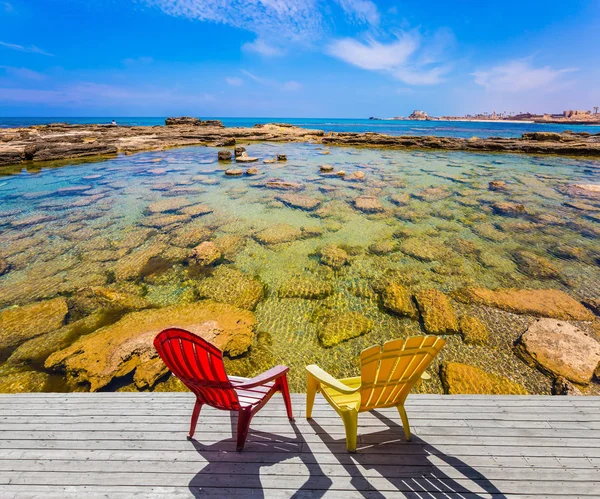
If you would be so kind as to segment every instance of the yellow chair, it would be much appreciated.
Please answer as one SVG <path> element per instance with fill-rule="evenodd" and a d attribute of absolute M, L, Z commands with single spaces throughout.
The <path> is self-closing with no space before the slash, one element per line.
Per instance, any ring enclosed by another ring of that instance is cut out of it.
<path fill-rule="evenodd" d="M 428 379 L 426 369 L 445 344 L 442 338 L 435 336 L 415 336 L 405 340 L 399 339 L 386 342 L 381 349 L 377 345 L 361 351 L 361 376 L 337 380 L 316 365 L 307 365 L 307 397 L 306 418 L 311 419 L 316 392 L 320 391 L 324 397 L 342 418 L 345 427 L 347 448 L 349 452 L 356 452 L 358 421 L 358 413 L 375 409 L 396 406 L 399 412 L 407 441 L 411 438 L 410 428 L 406 412 L 404 408 L 404 403 L 411 389 L 421 378 Z"/>

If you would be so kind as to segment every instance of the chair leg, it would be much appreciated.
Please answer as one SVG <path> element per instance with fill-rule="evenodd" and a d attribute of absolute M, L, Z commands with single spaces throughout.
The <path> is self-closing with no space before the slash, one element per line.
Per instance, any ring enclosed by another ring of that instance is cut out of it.
<path fill-rule="evenodd" d="M 344 423 L 346 436 L 347 450 L 352 453 L 356 452 L 357 442 L 358 420 L 358 412 L 355 410 L 348 410 L 340 413 L 341 416 Z"/>
<path fill-rule="evenodd" d="M 287 380 L 287 376 L 285 374 L 279 378 L 279 387 L 281 391 L 284 401 L 286 408 L 288 419 L 293 422 L 294 420 L 292 409 L 291 399 L 289 391 L 289 388 Z"/>
<path fill-rule="evenodd" d="M 399 412 L 402 422 L 406 439 L 407 441 L 411 441 L 411 432 L 407 414 L 403 405 L 398 405 L 397 408 Z"/>
<path fill-rule="evenodd" d="M 237 444 L 236 449 L 238 452 L 243 450 L 249 429 L 250 422 L 252 418 L 251 410 L 243 410 L 238 411 L 237 436 Z"/>
<path fill-rule="evenodd" d="M 189 435 L 188 434 L 188 439 L 191 439 L 193 437 L 201 409 L 203 404 L 198 400 L 196 400 L 191 419 Z"/>
<path fill-rule="evenodd" d="M 306 405 L 306 418 L 311 420 L 312 416 L 312 412 L 314 404 L 315 397 L 318 390 L 319 384 L 317 380 L 309 373 L 307 371 L 307 382 Z"/>

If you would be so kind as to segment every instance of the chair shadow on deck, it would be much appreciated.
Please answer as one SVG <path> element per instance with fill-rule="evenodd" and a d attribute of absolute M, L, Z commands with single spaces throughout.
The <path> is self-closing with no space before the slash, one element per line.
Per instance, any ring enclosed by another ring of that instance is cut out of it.
<path fill-rule="evenodd" d="M 225 490 L 239 488 L 252 489 L 251 493 L 245 492 L 243 497 L 261 498 L 268 497 L 264 491 L 270 487 L 262 485 L 260 474 L 262 467 L 269 467 L 293 458 L 299 458 L 304 466 L 301 472 L 309 476 L 291 497 L 303 497 L 305 492 L 312 498 L 318 499 L 324 495 L 332 483 L 331 479 L 323 472 L 315 456 L 311 453 L 305 440 L 293 421 L 288 422 L 295 433 L 295 437 L 287 437 L 250 428 L 245 450 L 241 452 L 235 451 L 236 443 L 237 414 L 231 411 L 231 425 L 232 437 L 209 445 L 203 445 L 195 439 L 191 439 L 194 448 L 208 463 L 191 480 L 188 487 L 194 497 L 206 497 L 208 483 L 213 492 L 217 486 L 223 491 L 222 498 L 232 494 Z M 281 487 L 287 477 L 281 475 L 279 488 L 295 488 L 291 483 L 289 487 Z"/>
<path fill-rule="evenodd" d="M 351 478 L 351 483 L 355 491 L 370 499 L 379 497 L 384 498 L 389 496 L 389 491 L 380 491 L 362 474 L 361 469 L 376 471 L 375 477 L 381 476 L 397 489 L 394 494 L 402 493 L 406 498 L 432 499 L 442 497 L 487 497 L 491 495 L 496 499 L 503 499 L 505 495 L 480 472 L 455 457 L 447 455 L 413 434 L 410 444 L 405 441 L 402 426 L 376 410 L 369 412 L 389 427 L 385 430 L 368 434 L 368 440 L 374 443 L 358 444 L 357 453 L 350 454 L 346 450 L 346 438 L 334 439 L 313 419 L 308 421 Z M 431 461 L 432 456 L 461 474 L 463 481 L 470 481 L 474 490 L 456 481 Z"/>

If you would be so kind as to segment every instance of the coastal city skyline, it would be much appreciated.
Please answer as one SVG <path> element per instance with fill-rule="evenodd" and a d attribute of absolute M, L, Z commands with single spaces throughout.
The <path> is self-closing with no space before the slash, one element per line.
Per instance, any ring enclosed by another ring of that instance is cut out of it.
<path fill-rule="evenodd" d="M 369 0 L 219 2 L 192 0 L 146 0 L 80 3 L 69 0 L 52 5 L 41 1 L 3 0 L 0 4 L 0 116 L 162 116 L 184 114 L 204 116 L 383 117 L 403 115 L 424 107 L 434 116 L 459 116 L 494 110 L 501 112 L 561 113 L 565 110 L 592 110 L 600 101 L 600 55 L 585 48 L 599 44 L 600 33 L 595 27 L 600 19 L 600 5 L 596 2 L 504 3 L 502 8 L 471 3 L 458 9 L 438 1 L 423 7 L 416 2 L 373 2 Z"/>

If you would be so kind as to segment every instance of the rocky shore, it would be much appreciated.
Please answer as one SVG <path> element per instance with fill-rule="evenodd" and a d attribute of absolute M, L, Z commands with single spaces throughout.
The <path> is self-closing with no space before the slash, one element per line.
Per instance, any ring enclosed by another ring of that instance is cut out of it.
<path fill-rule="evenodd" d="M 148 126 L 132 127 L 97 125 L 80 125 L 56 124 L 17 128 L 0 129 L 0 166 L 16 165 L 25 163 L 133 153 L 141 151 L 193 145 L 232 146 L 239 142 L 269 141 L 276 142 L 312 142 L 335 146 L 359 146 L 385 148 L 539 154 L 549 154 L 600 157 L 600 134 L 566 132 L 561 134 L 544 132 L 525 133 L 521 138 L 465 138 L 422 136 L 392 136 L 374 133 L 333 133 L 296 127 L 283 123 L 262 124 L 251 128 L 225 127 L 217 120 L 202 121 L 195 118 L 168 118 L 165 126 Z"/>

